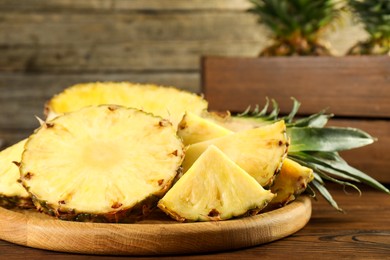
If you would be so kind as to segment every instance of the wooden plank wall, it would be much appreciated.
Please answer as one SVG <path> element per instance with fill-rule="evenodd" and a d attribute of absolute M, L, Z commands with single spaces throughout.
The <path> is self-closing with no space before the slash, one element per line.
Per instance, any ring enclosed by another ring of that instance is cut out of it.
<path fill-rule="evenodd" d="M 355 127 L 366 131 L 379 140 L 373 144 L 359 149 L 342 152 L 343 157 L 353 166 L 364 171 L 383 183 L 390 183 L 390 156 L 388 152 L 390 144 L 390 57 L 386 56 L 379 57 L 345 57 L 341 58 L 329 57 L 257 58 L 208 57 L 203 60 L 203 91 L 210 104 L 210 109 L 242 111 L 249 105 L 259 104 L 261 108 L 265 102 L 264 97 L 274 98 L 280 105 L 280 113 L 286 115 L 291 111 L 292 105 L 291 96 L 302 102 L 298 115 L 307 115 L 316 113 L 323 109 L 328 108 L 327 112 L 336 114 L 328 125 L 348 127 Z"/>
<path fill-rule="evenodd" d="M 158 0 L 100 0 L 78 1 L 59 0 L 55 1 L 44 0 L 38 1 L 23 0 L 19 1 L 0 0 L 0 103 L 2 109 L 0 113 L 0 139 L 6 139 L 7 143 L 11 143 L 27 135 L 38 125 L 34 115 L 42 116 L 43 103 L 57 92 L 74 83 L 92 81 L 122 81 L 145 82 L 167 85 L 172 85 L 194 92 L 199 92 L 199 56 L 210 54 L 254 56 L 266 42 L 261 27 L 256 24 L 255 19 L 243 11 L 249 7 L 246 1 L 236 0 L 183 1 L 179 0 L 162 1 Z"/>
<path fill-rule="evenodd" d="M 270 42 L 267 38 L 265 29 L 256 23 L 256 17 L 244 11 L 249 8 L 249 0 L 95 0 L 82 1 L 60 0 L 0 0 L 0 139 L 6 139 L 7 143 L 12 143 L 30 133 L 37 125 L 34 115 L 42 116 L 43 103 L 53 95 L 71 84 L 88 81 L 123 80 L 171 85 L 195 92 L 200 92 L 200 56 L 211 55 L 253 57 Z M 360 37 L 364 37 L 356 27 L 341 29 L 328 38 L 343 52 Z"/>

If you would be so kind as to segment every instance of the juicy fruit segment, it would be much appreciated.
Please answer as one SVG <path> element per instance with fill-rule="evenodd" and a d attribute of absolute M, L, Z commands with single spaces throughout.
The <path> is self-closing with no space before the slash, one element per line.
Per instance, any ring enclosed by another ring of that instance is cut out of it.
<path fill-rule="evenodd" d="M 286 158 L 284 161 L 280 172 L 275 179 L 274 183 L 271 188 L 271 191 L 277 195 L 274 199 L 270 202 L 269 207 L 281 207 L 294 200 L 300 194 L 306 189 L 308 183 L 312 181 L 314 177 L 312 169 L 305 167 L 294 161 L 290 159 Z"/>
<path fill-rule="evenodd" d="M 280 121 L 273 124 L 266 126 L 236 133 L 226 136 L 198 143 L 188 146 L 183 164 L 183 169 L 185 173 L 203 152 L 211 145 L 215 145 L 233 161 L 257 180 L 260 185 L 265 186 L 272 184 L 273 176 L 279 171 L 283 161 L 287 154 L 287 150 L 289 143 L 286 134 L 286 127 L 284 121 Z"/>
<path fill-rule="evenodd" d="M 212 121 L 205 119 L 193 113 L 188 112 L 184 116 L 182 120 L 178 126 L 178 134 L 182 139 L 184 144 L 188 145 L 208 140 L 224 136 L 233 133 L 233 132 L 212 122 Z"/>
<path fill-rule="evenodd" d="M 78 84 L 70 87 L 52 98 L 46 105 L 47 121 L 59 115 L 77 110 L 89 106 L 93 105 L 112 104 L 136 108 L 170 120 L 176 127 L 186 111 L 200 114 L 207 109 L 207 101 L 195 94 L 179 90 L 172 87 L 165 87 L 147 84 L 136 84 L 125 82 L 97 82 L 93 83 Z"/>
<path fill-rule="evenodd" d="M 182 143 L 175 133 L 175 129 L 169 121 L 138 110 L 114 106 L 88 107 L 72 113 L 66 114 L 44 124 L 30 137 L 25 147 L 21 163 L 21 177 L 23 184 L 32 195 L 35 205 L 42 211 L 66 220 L 110 222 L 131 222 L 142 216 L 152 207 L 156 206 L 158 199 L 163 196 L 170 187 L 178 171 L 184 155 Z"/>
<path fill-rule="evenodd" d="M 216 147 L 211 144 L 207 149 L 184 175 L 167 193 L 158 203 L 158 207 L 178 221 L 199 221 L 224 220 L 248 214 L 257 214 L 274 196 L 270 191 L 266 190 L 260 185 L 247 173 L 232 161 Z"/>
<path fill-rule="evenodd" d="M 27 208 L 33 207 L 30 195 L 29 194 L 18 181 L 20 177 L 19 168 L 17 165 L 20 162 L 25 143 L 26 143 L 27 139 L 25 139 L 11 146 L 0 152 L 0 206 L 7 208 L 12 208 L 16 207 Z"/>

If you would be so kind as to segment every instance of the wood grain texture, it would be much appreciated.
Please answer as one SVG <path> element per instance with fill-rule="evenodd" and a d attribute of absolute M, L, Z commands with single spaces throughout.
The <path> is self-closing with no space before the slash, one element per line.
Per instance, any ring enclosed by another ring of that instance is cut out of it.
<path fill-rule="evenodd" d="M 206 57 L 203 61 L 203 70 L 202 81 L 203 91 L 210 104 L 211 109 L 220 110 L 244 111 L 248 105 L 262 104 L 267 96 L 274 99 L 279 103 L 282 113 L 288 113 L 291 109 L 292 102 L 290 98 L 295 97 L 303 104 L 300 110 L 301 114 L 312 114 L 329 107 L 329 112 L 334 113 L 338 116 L 361 117 L 371 117 L 390 118 L 390 57 L 386 56 L 378 57 L 370 57 L 346 57 L 340 58 L 328 57 L 262 58 L 232 58 Z"/>
<path fill-rule="evenodd" d="M 195 223 L 178 223 L 169 219 L 164 215 L 135 224 L 111 224 L 68 222 L 55 219 L 34 211 L 27 211 L 17 212 L 0 208 L 0 238 L 20 245 L 57 251 L 96 254 L 158 255 L 165 254 L 184 254 L 210 252 L 236 249 L 253 246 L 277 240 L 292 234 L 304 227 L 311 217 L 311 200 L 307 197 L 301 197 L 296 201 L 283 208 L 250 217 L 226 221 Z"/>
<path fill-rule="evenodd" d="M 313 214 L 308 224 L 302 229 L 296 233 L 283 239 L 262 245 L 239 250 L 234 250 L 208 254 L 199 254 L 175 256 L 171 255 L 159 258 L 168 259 L 203 259 L 207 260 L 226 259 L 335 259 L 335 256 L 345 259 L 386 259 L 390 254 L 390 211 L 390 196 L 371 189 L 364 189 L 361 197 L 354 193 L 348 195 L 343 192 L 342 187 L 329 184 L 329 190 L 346 213 L 339 213 L 330 206 L 321 198 L 313 202 Z M 45 258 L 56 259 L 101 259 L 101 256 L 63 253 L 36 249 L 17 245 L 0 239 L 0 257 L 6 259 L 25 260 L 27 255 L 29 259 L 41 259 Z M 105 256 L 104 259 L 128 259 L 128 257 L 112 256 Z M 156 259 L 153 257 L 142 257 L 142 259 Z"/>
<path fill-rule="evenodd" d="M 7 10 L 58 10 L 59 8 L 62 10 L 91 10 L 114 11 L 128 11 L 132 10 L 143 11 L 171 11 L 216 10 L 247 10 L 250 6 L 250 2 L 243 0 L 206 0 L 208 1 L 200 0 L 183 1 L 181 0 L 130 0 L 132 1 L 124 0 L 98 0 L 80 1 L 58 0 L 54 1 L 48 0 L 39 0 L 33 2 L 29 0 L 20 0 L 16 2 L 12 0 L 0 0 L 0 8 Z"/>
<path fill-rule="evenodd" d="M 264 29 L 256 23 L 256 18 L 245 12 L 213 12 L 209 11 L 184 13 L 180 12 L 134 13 L 121 13 L 113 12 L 105 13 L 95 12 L 87 13 L 69 12 L 45 12 L 41 13 L 5 12 L 0 12 L 0 50 L 2 54 L 0 60 L 0 71 L 53 72 L 75 71 L 80 72 L 91 72 L 102 71 L 106 72 L 156 70 L 199 70 L 199 57 L 204 54 L 221 55 L 234 55 L 255 56 L 266 43 L 264 36 Z"/>

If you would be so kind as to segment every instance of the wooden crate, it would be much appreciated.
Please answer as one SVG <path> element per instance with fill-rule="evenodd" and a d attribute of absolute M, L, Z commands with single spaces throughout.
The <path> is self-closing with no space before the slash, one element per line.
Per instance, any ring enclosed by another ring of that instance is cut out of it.
<path fill-rule="evenodd" d="M 299 115 L 307 115 L 315 113 L 327 107 L 329 112 L 336 115 L 329 125 L 358 127 L 377 137 L 378 141 L 372 145 L 342 153 L 343 157 L 353 166 L 367 173 L 382 182 L 390 183 L 390 154 L 388 153 L 390 145 L 390 57 L 386 56 L 374 57 L 300 57 L 244 58 L 222 57 L 203 57 L 202 62 L 202 90 L 210 104 L 210 109 L 219 111 L 228 110 L 235 112 L 243 111 L 248 105 L 265 104 L 265 97 L 273 98 L 280 104 L 281 114 L 287 114 L 291 110 L 292 104 L 291 97 L 298 99 L 302 104 Z"/>

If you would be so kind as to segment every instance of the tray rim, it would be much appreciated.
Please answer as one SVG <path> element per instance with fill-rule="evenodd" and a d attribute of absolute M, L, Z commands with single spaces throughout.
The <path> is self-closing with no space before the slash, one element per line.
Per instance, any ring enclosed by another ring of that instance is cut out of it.
<path fill-rule="evenodd" d="M 306 196 L 300 196 L 293 202 L 281 208 L 253 216 L 223 221 L 182 223 L 142 223 L 126 224 L 104 223 L 86 223 L 66 221 L 55 219 L 42 219 L 33 215 L 0 208 L 0 239 L 20 245 L 34 248 L 73 253 L 119 255 L 166 255 L 214 252 L 237 249 L 254 246 L 274 241 L 293 234 L 305 226 L 311 217 L 311 199 Z"/>

